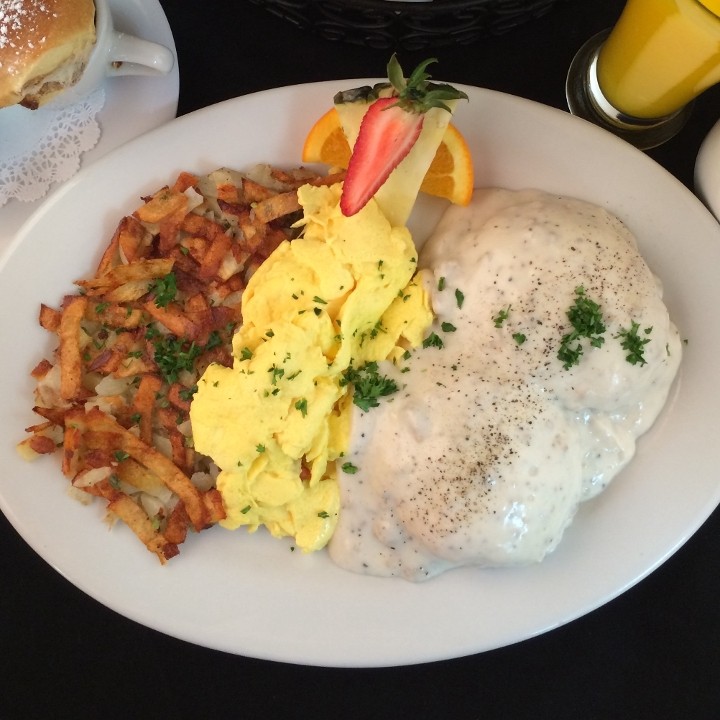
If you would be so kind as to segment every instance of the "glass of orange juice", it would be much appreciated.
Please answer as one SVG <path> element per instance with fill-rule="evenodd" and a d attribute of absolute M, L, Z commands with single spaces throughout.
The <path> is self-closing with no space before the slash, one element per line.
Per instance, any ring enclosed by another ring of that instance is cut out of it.
<path fill-rule="evenodd" d="M 677 133 L 683 126 L 690 112 L 693 100 L 705 90 L 720 81 L 720 0 L 628 0 L 619 19 L 612 31 L 605 31 L 590 39 L 580 50 L 574 59 L 567 77 L 566 92 L 569 107 L 572 113 L 592 121 L 644 149 L 661 144 Z"/>

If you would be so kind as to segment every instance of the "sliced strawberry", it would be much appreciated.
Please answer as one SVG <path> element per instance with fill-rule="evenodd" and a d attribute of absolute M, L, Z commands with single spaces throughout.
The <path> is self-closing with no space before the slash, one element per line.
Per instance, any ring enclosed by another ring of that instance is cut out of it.
<path fill-rule="evenodd" d="M 387 180 L 391 173 L 408 154 L 420 136 L 425 113 L 431 108 L 441 108 L 450 112 L 447 101 L 468 98 L 466 94 L 446 84 L 428 83 L 430 76 L 425 71 L 428 65 L 436 61 L 432 58 L 421 63 L 406 81 L 395 54 L 388 63 L 388 78 L 394 94 L 390 97 L 381 97 L 373 101 L 363 117 L 349 163 L 339 206 L 344 215 L 351 216 L 361 210 Z"/>
<path fill-rule="evenodd" d="M 363 118 L 347 171 L 340 203 L 341 210 L 346 217 L 353 215 L 363 208 L 385 182 L 391 173 L 410 151 L 417 140 L 422 129 L 424 115 L 416 112 L 408 112 L 399 106 L 395 97 L 377 99 L 367 111 Z"/>

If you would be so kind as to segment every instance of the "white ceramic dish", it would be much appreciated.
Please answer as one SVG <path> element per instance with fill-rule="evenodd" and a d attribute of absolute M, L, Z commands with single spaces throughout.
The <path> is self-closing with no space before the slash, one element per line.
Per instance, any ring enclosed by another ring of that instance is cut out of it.
<path fill-rule="evenodd" d="M 106 79 L 103 85 L 105 92 L 105 105 L 97 117 L 102 133 L 98 144 L 80 158 L 83 168 L 125 142 L 174 118 L 176 114 L 179 90 L 178 61 L 166 76 L 152 77 L 115 77 Z M 174 40 L 165 15 L 158 0 L 108 0 L 116 29 L 166 46 L 176 55 Z M 35 202 L 11 201 L 0 209 L 0 253 L 6 248 L 14 234 L 22 224 L 43 202 L 43 198 Z M 10 108 L 0 118 L 0 134 L 4 122 L 16 122 L 22 120 L 23 109 Z"/>
<path fill-rule="evenodd" d="M 720 221 L 720 119 L 715 125 L 703 142 L 698 155 L 695 168 L 695 184 L 699 195 Z"/>
<path fill-rule="evenodd" d="M 73 281 L 91 271 L 121 214 L 134 209 L 140 197 L 167 182 L 180 170 L 207 171 L 221 165 L 244 168 L 258 161 L 296 165 L 306 131 L 339 89 L 364 82 L 353 80 L 284 88 L 232 100 L 181 118 L 130 143 L 80 173 L 44 205 L 24 227 L 0 268 L 0 307 L 14 307 L 0 319 L 0 347 L 7 348 L 0 377 L 0 425 L 4 444 L 0 507 L 29 544 L 70 581 L 105 605 L 143 624 L 197 644 L 254 657 L 329 666 L 377 666 L 412 663 L 466 655 L 512 643 L 549 630 L 594 609 L 638 582 L 684 543 L 719 502 L 720 422 L 716 408 L 720 327 L 712 314 L 720 299 L 715 270 L 720 266 L 720 227 L 692 194 L 644 155 L 602 131 L 559 111 L 491 91 L 466 87 L 471 102 L 461 106 L 455 119 L 474 152 L 478 184 L 517 188 L 533 186 L 592 200 L 615 211 L 637 235 L 648 262 L 665 281 L 667 302 L 687 344 L 677 390 L 653 430 L 641 440 L 636 460 L 602 496 L 583 507 L 556 553 L 539 566 L 509 570 L 460 569 L 423 584 L 353 575 L 334 567 L 323 552 L 304 557 L 261 532 L 253 535 L 216 528 L 188 539 L 178 557 L 162 568 L 124 526 L 108 531 L 99 506 L 84 507 L 67 497 L 57 457 L 26 465 L 15 456 L 12 444 L 23 436 L 22 428 L 32 422 L 30 369 L 52 345 L 36 321 L 40 301 L 56 306 Z"/>

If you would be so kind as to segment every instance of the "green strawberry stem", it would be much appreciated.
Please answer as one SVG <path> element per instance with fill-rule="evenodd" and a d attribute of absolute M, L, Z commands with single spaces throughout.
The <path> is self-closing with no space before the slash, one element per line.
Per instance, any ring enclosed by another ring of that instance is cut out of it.
<path fill-rule="evenodd" d="M 452 100 L 467 99 L 467 94 L 447 84 L 429 83 L 431 76 L 425 72 L 427 67 L 432 63 L 437 62 L 436 58 L 427 59 L 419 64 L 413 71 L 407 81 L 397 58 L 394 53 L 388 62 L 387 69 L 388 78 L 397 95 L 397 104 L 406 111 L 424 113 L 435 106 L 451 112 L 446 103 Z"/>

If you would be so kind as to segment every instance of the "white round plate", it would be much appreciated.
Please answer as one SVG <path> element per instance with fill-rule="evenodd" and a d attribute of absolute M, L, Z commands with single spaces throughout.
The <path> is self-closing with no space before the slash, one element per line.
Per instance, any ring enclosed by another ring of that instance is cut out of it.
<path fill-rule="evenodd" d="M 81 161 L 83 168 L 127 141 L 174 118 L 176 114 L 179 91 L 179 72 L 177 60 L 168 75 L 156 77 L 130 76 L 110 78 L 104 83 L 105 105 L 97 117 L 101 130 L 101 136 L 96 146 L 82 156 Z M 166 17 L 158 0 L 109 0 L 116 29 L 145 39 L 163 44 L 170 49 L 177 58 L 174 40 Z M 0 253 L 9 243 L 11 238 L 28 218 L 43 202 L 43 198 L 34 202 L 23 202 L 12 200 L 0 209 Z M 18 116 L 15 108 L 10 108 L 13 120 Z M 5 118 L 0 113 L 0 133 Z"/>
<path fill-rule="evenodd" d="M 720 500 L 720 422 L 717 410 L 720 325 L 715 318 L 720 296 L 715 270 L 720 266 L 720 227 L 693 194 L 639 151 L 569 114 L 513 97 L 467 86 L 470 102 L 460 106 L 455 119 L 473 151 L 478 185 L 539 188 L 591 200 L 616 212 L 637 235 L 650 266 L 663 278 L 670 312 L 688 341 L 676 391 L 654 428 L 641 440 L 636 459 L 603 495 L 583 507 L 557 551 L 542 564 L 521 569 L 460 569 L 422 584 L 356 575 L 334 567 L 324 551 L 305 556 L 260 531 L 253 535 L 216 528 L 188 538 L 179 556 L 162 568 L 125 527 L 106 528 L 100 506 L 85 507 L 67 497 L 57 457 L 24 464 L 12 448 L 33 421 L 30 370 L 52 345 L 36 322 L 40 301 L 56 306 L 73 281 L 91 272 L 121 215 L 135 208 L 141 196 L 173 180 L 179 170 L 206 172 L 223 165 L 243 168 L 262 161 L 291 167 L 299 163 L 303 139 L 311 124 L 331 103 L 336 90 L 373 81 L 349 80 L 283 88 L 231 100 L 181 118 L 135 140 L 78 174 L 40 209 L 24 227 L 0 268 L 0 307 L 14 309 L 0 315 L 0 347 L 6 348 L 0 380 L 0 420 L 5 456 L 0 483 L 0 507 L 30 545 L 70 581 L 103 604 L 140 623 L 191 642 L 252 657 L 326 666 L 387 666 L 463 656 L 509 644 L 549 630 L 590 611 L 632 586 L 670 556 L 705 520 Z"/>
<path fill-rule="evenodd" d="M 695 184 L 699 195 L 720 221 L 720 121 L 718 121 L 703 142 L 696 161 L 695 172 Z"/>

